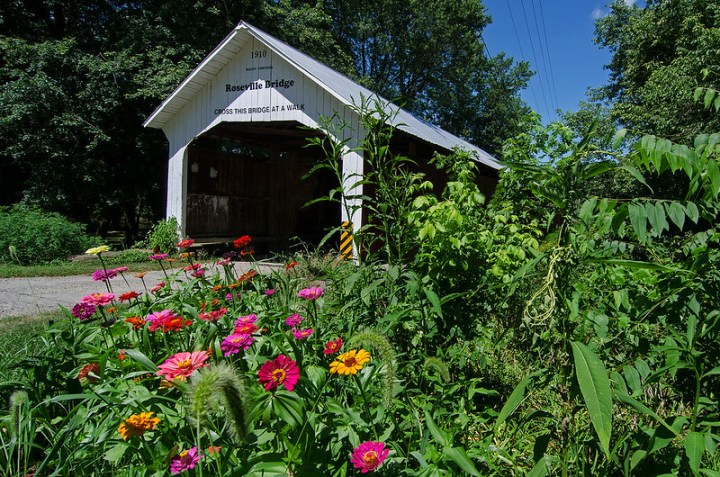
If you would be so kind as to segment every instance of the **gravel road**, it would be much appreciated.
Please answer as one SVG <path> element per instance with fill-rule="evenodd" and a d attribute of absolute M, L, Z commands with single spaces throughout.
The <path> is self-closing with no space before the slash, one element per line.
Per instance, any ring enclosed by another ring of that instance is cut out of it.
<path fill-rule="evenodd" d="M 80 301 L 83 296 L 93 293 L 108 293 L 102 282 L 93 282 L 91 274 L 78 276 L 18 278 L 6 278 L 0 279 L 0 318 L 31 315 L 40 312 L 57 310 L 60 305 L 70 308 Z M 132 290 L 143 292 L 144 288 L 141 280 L 134 277 L 135 273 L 129 272 L 124 275 L 130 286 L 119 276 L 113 279 L 112 283 L 114 291 L 119 294 Z M 161 271 L 153 271 L 147 273 L 144 278 L 145 282 L 149 288 L 165 278 Z M 235 262 L 236 273 L 242 274 L 249 269 L 252 264 L 245 262 Z M 264 263 L 255 265 L 259 272 L 264 273 L 278 266 Z"/>

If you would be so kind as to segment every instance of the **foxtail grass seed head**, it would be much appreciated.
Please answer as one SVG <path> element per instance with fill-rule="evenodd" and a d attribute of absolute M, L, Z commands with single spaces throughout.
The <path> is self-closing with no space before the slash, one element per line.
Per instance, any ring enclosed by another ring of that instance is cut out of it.
<path fill-rule="evenodd" d="M 379 359 L 383 366 L 383 379 L 382 384 L 383 402 L 387 409 L 391 407 L 394 401 L 394 384 L 396 375 L 395 373 L 394 362 L 396 354 L 388 339 L 380 333 L 370 330 L 365 330 L 352 336 L 348 341 L 349 348 L 355 347 L 361 344 L 372 348 Z"/>

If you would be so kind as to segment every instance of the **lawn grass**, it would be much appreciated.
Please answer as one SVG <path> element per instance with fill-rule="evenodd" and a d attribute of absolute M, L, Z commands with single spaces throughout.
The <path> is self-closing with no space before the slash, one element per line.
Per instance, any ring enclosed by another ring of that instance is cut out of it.
<path fill-rule="evenodd" d="M 55 262 L 46 264 L 24 266 L 10 263 L 0 263 L 0 278 L 28 277 L 51 276 L 60 276 L 83 275 L 91 274 L 102 267 L 99 260 L 96 257 L 88 260 L 78 261 Z M 148 261 L 134 263 L 123 263 L 122 265 L 127 266 L 131 272 L 138 272 L 158 269 L 157 263 Z M 112 264 L 105 262 L 110 269 L 121 265 L 112 263 Z"/>

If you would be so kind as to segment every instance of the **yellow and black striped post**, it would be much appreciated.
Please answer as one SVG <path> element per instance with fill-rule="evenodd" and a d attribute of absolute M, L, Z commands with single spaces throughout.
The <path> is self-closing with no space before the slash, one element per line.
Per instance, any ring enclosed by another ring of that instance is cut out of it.
<path fill-rule="evenodd" d="M 343 221 L 341 225 L 342 229 L 340 247 L 340 257 L 344 259 L 353 259 L 353 230 L 352 223 L 348 221 Z"/>

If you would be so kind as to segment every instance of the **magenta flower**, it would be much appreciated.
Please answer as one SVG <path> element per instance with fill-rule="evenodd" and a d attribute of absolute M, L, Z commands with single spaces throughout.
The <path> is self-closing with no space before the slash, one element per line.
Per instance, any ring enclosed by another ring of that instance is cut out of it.
<path fill-rule="evenodd" d="M 320 287 L 312 287 L 301 290 L 298 294 L 298 297 L 310 301 L 314 301 L 323 296 L 325 291 Z"/>
<path fill-rule="evenodd" d="M 376 470 L 382 464 L 389 454 L 389 449 L 385 449 L 385 444 L 382 442 L 368 441 L 370 442 L 364 442 L 354 449 L 350 461 L 356 469 L 360 469 L 362 474 Z"/>
<path fill-rule="evenodd" d="M 183 450 L 173 458 L 170 464 L 170 470 L 171 474 L 177 474 L 184 471 L 193 469 L 202 456 L 198 452 L 197 445 L 187 450 Z"/>
<path fill-rule="evenodd" d="M 117 277 L 117 272 L 114 270 L 107 270 L 107 273 L 105 270 L 99 269 L 92 274 L 92 279 L 95 281 L 106 281 L 113 278 Z"/>
<path fill-rule="evenodd" d="M 300 372 L 295 361 L 285 355 L 280 355 L 273 360 L 266 361 L 260 368 L 258 372 L 258 382 L 263 385 L 266 391 L 273 391 L 278 388 L 284 386 L 288 391 L 292 391 L 299 379 Z"/>
<path fill-rule="evenodd" d="M 193 278 L 198 278 L 203 277 L 206 271 L 207 270 L 203 268 L 199 268 L 191 272 L 191 276 L 195 277 Z"/>
<path fill-rule="evenodd" d="M 231 262 L 231 259 L 229 258 L 220 258 L 216 263 L 217 265 L 224 266 L 229 266 Z"/>
<path fill-rule="evenodd" d="M 226 357 L 227 356 L 238 353 L 241 349 L 246 350 L 254 343 L 255 339 L 252 334 L 240 333 L 234 333 L 225 338 L 221 344 L 221 349 Z"/>
<path fill-rule="evenodd" d="M 285 324 L 290 327 L 295 327 L 299 325 L 302 321 L 303 318 L 299 314 L 295 313 L 286 318 Z"/>
<path fill-rule="evenodd" d="M 169 255 L 165 253 L 160 253 L 162 254 L 154 254 L 149 256 L 149 260 L 156 261 L 160 261 L 169 258 Z"/>
<path fill-rule="evenodd" d="M 249 314 L 251 315 L 241 316 L 236 320 L 235 325 L 236 328 L 246 326 L 244 325 L 254 324 L 257 320 L 257 315 L 255 314 Z"/>
<path fill-rule="evenodd" d="M 127 271 L 130 269 L 126 266 L 122 266 L 114 269 L 112 271 L 116 273 L 122 273 Z"/>
<path fill-rule="evenodd" d="M 293 335 L 296 339 L 301 340 L 305 339 L 314 333 L 312 328 L 307 328 L 309 329 L 301 329 L 303 330 L 293 329 L 292 332 Z"/>
<path fill-rule="evenodd" d="M 87 303 L 77 303 L 72 309 L 71 314 L 80 320 L 85 320 L 91 317 L 95 312 L 96 308 L 93 304 Z"/>
<path fill-rule="evenodd" d="M 268 289 L 264 292 L 267 297 L 273 296 L 272 295 L 277 291 L 274 289 Z"/>

